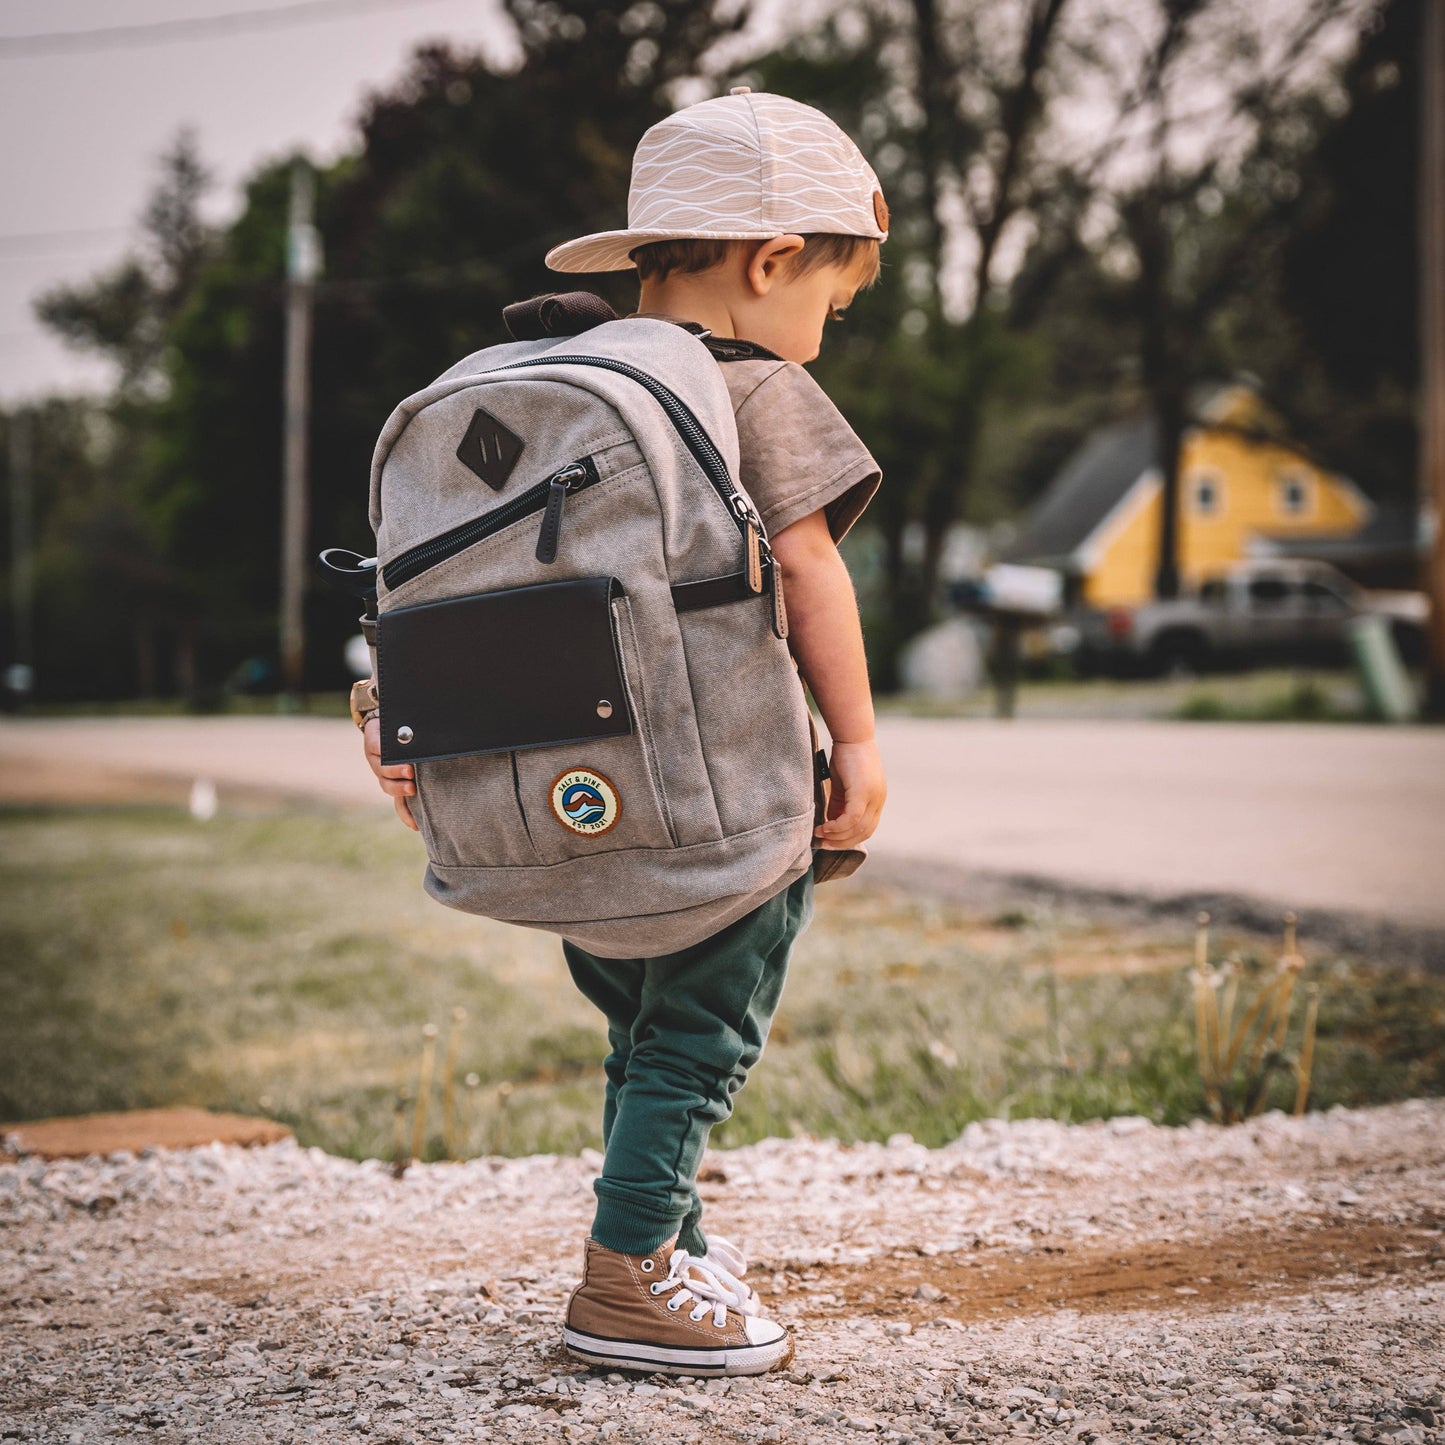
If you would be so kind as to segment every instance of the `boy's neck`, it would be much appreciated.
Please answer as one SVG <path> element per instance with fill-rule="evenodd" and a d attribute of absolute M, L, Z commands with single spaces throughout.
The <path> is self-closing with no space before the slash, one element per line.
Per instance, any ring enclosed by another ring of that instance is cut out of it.
<path fill-rule="evenodd" d="M 675 275 L 662 279 L 650 279 L 642 282 L 637 311 L 641 314 L 693 322 L 710 330 L 715 337 L 734 340 L 738 335 L 731 309 L 712 277 Z"/>

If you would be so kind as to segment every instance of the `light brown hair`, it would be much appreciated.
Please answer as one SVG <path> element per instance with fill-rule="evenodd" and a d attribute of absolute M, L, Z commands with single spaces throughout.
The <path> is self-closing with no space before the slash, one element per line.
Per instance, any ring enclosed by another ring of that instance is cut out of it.
<path fill-rule="evenodd" d="M 720 240 L 704 238 L 690 238 L 654 242 L 639 246 L 629 253 L 636 264 L 640 280 L 662 280 L 672 274 L 700 274 L 721 265 L 733 247 L 753 247 L 761 243 L 754 241 Z M 880 249 L 878 240 L 867 237 L 832 234 L 804 235 L 804 249 L 791 258 L 797 274 L 804 274 L 831 265 L 863 267 L 865 259 L 872 261 L 859 289 L 874 285 L 880 272 Z"/>

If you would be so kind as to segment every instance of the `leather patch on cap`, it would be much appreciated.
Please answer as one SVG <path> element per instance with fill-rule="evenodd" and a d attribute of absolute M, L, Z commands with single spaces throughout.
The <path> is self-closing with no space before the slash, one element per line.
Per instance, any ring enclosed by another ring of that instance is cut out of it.
<path fill-rule="evenodd" d="M 889 210 L 881 190 L 875 190 L 872 199 L 873 210 L 876 223 L 879 229 L 884 232 L 889 232 Z"/>
<path fill-rule="evenodd" d="M 497 491 L 502 489 L 524 450 L 524 441 L 498 420 L 483 409 L 477 408 L 457 449 L 456 456 L 482 480 Z"/>

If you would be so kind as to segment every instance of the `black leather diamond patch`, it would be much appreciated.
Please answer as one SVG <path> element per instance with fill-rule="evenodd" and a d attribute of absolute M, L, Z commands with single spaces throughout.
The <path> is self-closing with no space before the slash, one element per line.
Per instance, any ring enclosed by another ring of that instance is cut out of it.
<path fill-rule="evenodd" d="M 525 448 L 523 440 L 494 417 L 479 407 L 475 412 L 456 452 L 458 459 L 493 489 L 501 491 Z"/>

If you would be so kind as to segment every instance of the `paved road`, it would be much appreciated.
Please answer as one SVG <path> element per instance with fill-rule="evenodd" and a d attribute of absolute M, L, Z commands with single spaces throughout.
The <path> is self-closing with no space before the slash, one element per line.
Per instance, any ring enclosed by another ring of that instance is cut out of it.
<path fill-rule="evenodd" d="M 1445 925 L 1445 731 L 1334 726 L 1064 721 L 969 722 L 895 720 L 881 730 L 890 774 L 890 801 L 875 841 L 878 855 L 929 857 L 994 872 L 1017 873 L 1154 894 L 1221 891 L 1283 902 L 1299 908 L 1354 910 L 1412 925 Z"/>
<path fill-rule="evenodd" d="M 1357 911 L 1405 925 L 1445 926 L 1445 731 L 1356 727 L 1058 720 L 970 721 L 891 719 L 879 724 L 892 793 L 873 851 L 897 865 L 915 858 L 998 874 L 1019 874 L 1146 894 L 1221 891 L 1313 908 Z M 119 784 L 138 788 L 206 776 L 221 786 L 313 797 L 348 805 L 385 807 L 359 756 L 357 734 L 347 721 L 303 718 L 0 721 L 0 798 L 118 796 Z"/>

